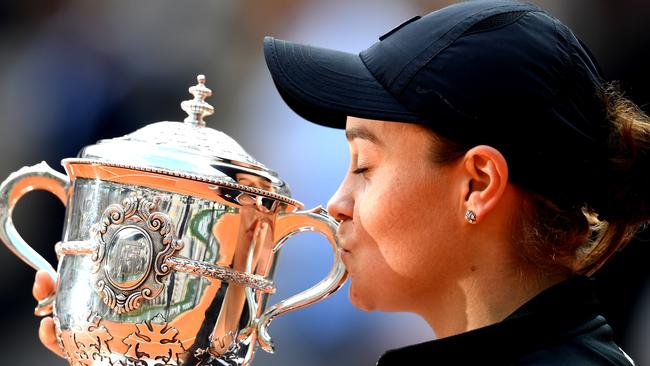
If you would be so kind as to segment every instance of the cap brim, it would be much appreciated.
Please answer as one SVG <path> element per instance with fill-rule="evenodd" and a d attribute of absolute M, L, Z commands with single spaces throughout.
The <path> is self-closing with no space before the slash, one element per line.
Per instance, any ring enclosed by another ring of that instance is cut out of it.
<path fill-rule="evenodd" d="M 392 121 L 416 122 L 422 119 L 402 105 L 375 79 L 358 55 L 265 37 L 264 42 L 264 51 L 266 62 L 279 93 L 290 108 L 302 117 L 312 122 L 329 127 L 345 128 L 346 116 Z"/>

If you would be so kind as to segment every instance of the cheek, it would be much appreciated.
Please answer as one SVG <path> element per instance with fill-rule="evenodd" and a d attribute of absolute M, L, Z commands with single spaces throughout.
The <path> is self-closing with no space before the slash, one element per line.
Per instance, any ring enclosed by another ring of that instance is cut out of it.
<path fill-rule="evenodd" d="M 398 177 L 386 184 L 369 189 L 364 196 L 364 203 L 359 208 L 359 215 L 368 234 L 376 244 L 374 263 L 385 266 L 397 276 L 411 280 L 426 280 L 436 276 L 436 272 L 446 271 L 447 262 L 452 254 L 454 223 L 448 212 L 451 194 L 441 182 L 437 182 L 434 177 L 427 176 L 409 179 Z"/>

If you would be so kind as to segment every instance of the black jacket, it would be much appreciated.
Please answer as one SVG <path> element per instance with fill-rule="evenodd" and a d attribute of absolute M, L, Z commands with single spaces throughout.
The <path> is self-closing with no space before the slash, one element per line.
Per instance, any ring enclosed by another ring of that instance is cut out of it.
<path fill-rule="evenodd" d="M 525 304 L 501 322 L 482 328 L 454 336 L 389 351 L 380 358 L 377 366 L 402 365 L 474 365 L 547 366 L 618 365 L 627 366 L 634 365 L 633 361 L 614 343 L 611 329 L 604 318 L 599 315 L 593 287 L 589 279 L 578 277 L 558 284 L 544 291 Z"/>

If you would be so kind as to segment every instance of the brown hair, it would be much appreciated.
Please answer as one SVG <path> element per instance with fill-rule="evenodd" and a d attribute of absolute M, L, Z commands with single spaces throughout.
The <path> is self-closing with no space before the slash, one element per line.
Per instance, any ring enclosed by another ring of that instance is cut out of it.
<path fill-rule="evenodd" d="M 526 187 L 521 187 L 526 193 L 521 205 L 519 224 L 514 231 L 514 238 L 524 259 L 537 266 L 551 271 L 586 274 L 591 274 L 597 270 L 618 250 L 622 249 L 650 217 L 650 118 L 632 102 L 623 96 L 616 84 L 608 84 L 598 92 L 607 121 L 608 138 L 605 145 L 606 157 L 599 165 L 600 178 L 594 182 L 584 182 L 595 187 L 593 197 L 589 197 L 583 207 L 562 208 L 545 197 L 526 191 Z M 432 161 L 444 165 L 461 158 L 468 149 L 463 145 L 439 136 L 434 132 L 435 146 L 431 152 Z"/>

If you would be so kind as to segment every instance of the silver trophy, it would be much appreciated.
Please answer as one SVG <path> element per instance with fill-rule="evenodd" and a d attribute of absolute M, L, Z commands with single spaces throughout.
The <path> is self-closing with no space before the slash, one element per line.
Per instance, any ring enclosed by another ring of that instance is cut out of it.
<path fill-rule="evenodd" d="M 290 197 L 287 185 L 273 172 L 250 156 L 232 139 L 223 133 L 205 126 L 204 117 L 213 114 L 213 107 L 204 101 L 212 93 L 205 85 L 205 77 L 199 75 L 198 84 L 188 89 L 195 98 L 180 104 L 189 115 L 183 122 L 160 122 L 148 125 L 126 136 L 100 141 L 81 150 L 77 157 L 62 160 L 67 176 L 53 170 L 45 162 L 13 172 L 0 186 L 0 239 L 20 258 L 34 268 L 47 270 L 58 283 L 56 293 L 35 308 L 38 315 L 53 313 L 59 345 L 70 364 L 90 366 L 249 365 L 258 344 L 265 351 L 274 352 L 267 327 L 275 317 L 317 302 L 338 290 L 347 279 L 335 233 L 339 224 L 321 208 L 302 211 L 303 205 Z M 290 236 L 305 231 L 321 232 L 330 242 L 334 252 L 333 266 L 326 277 L 310 289 L 271 306 L 267 306 L 269 295 L 275 292 L 273 277 L 281 246 Z M 12 210 L 23 195 L 35 189 L 51 191 L 67 206 L 62 240 L 55 247 L 59 259 L 57 271 L 23 240 L 12 223 Z"/>

